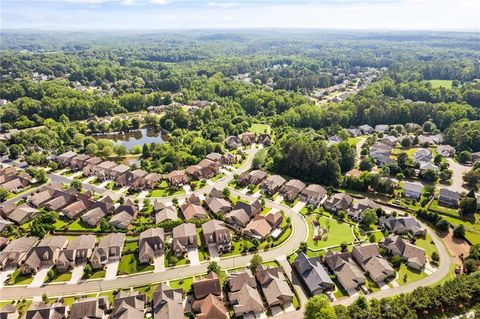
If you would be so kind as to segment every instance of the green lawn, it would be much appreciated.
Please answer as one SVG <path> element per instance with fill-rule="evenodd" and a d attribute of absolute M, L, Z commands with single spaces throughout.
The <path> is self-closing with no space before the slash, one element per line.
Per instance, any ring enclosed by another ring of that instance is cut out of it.
<path fill-rule="evenodd" d="M 451 89 L 453 80 L 427 80 L 427 82 L 431 83 L 432 87 L 432 88 L 436 88 L 443 87 L 449 89 Z"/>
<path fill-rule="evenodd" d="M 361 140 L 361 138 L 357 137 L 351 137 L 347 139 L 347 142 L 352 146 L 356 146 Z"/>
<path fill-rule="evenodd" d="M 72 273 L 70 272 L 66 272 L 64 273 L 58 272 L 56 268 L 53 268 L 54 276 L 53 276 L 51 281 L 48 280 L 48 278 L 45 278 L 45 283 L 52 282 L 66 282 L 70 280 L 72 276 Z"/>
<path fill-rule="evenodd" d="M 182 288 L 186 294 L 188 292 L 192 289 L 193 279 L 194 281 L 193 277 L 189 277 L 183 279 L 172 281 L 169 282 L 170 287 L 174 289 Z"/>
<path fill-rule="evenodd" d="M 56 220 L 54 225 L 56 230 L 61 230 L 64 226 L 68 225 L 71 221 L 71 220 L 65 217 L 60 216 L 57 220 Z"/>
<path fill-rule="evenodd" d="M 154 266 L 149 264 L 140 264 L 136 255 L 137 254 L 127 254 L 123 255 L 120 261 L 118 268 L 118 275 L 131 274 L 141 272 L 152 271 L 154 270 Z"/>
<path fill-rule="evenodd" d="M 306 217 L 309 228 L 309 233 L 307 241 L 308 248 L 315 249 L 323 248 L 331 246 L 339 246 L 343 242 L 351 243 L 355 239 L 352 232 L 352 228 L 353 226 L 347 223 L 339 221 L 335 219 L 331 219 L 321 215 L 317 214 L 313 214 Z M 323 235 L 321 240 L 317 241 L 314 240 L 314 228 L 313 223 L 315 220 L 319 221 L 321 227 L 326 230 L 326 234 Z"/>
<path fill-rule="evenodd" d="M 252 124 L 248 131 L 252 133 L 260 134 L 264 133 L 268 133 L 269 134 L 271 129 L 269 124 L 263 124 L 255 123 L 257 124 Z"/>
<path fill-rule="evenodd" d="M 148 197 L 162 197 L 178 195 L 184 194 L 185 192 L 183 188 L 177 189 L 179 190 L 175 190 L 168 188 L 162 188 L 158 189 L 155 189 L 151 191 L 148 195 Z"/>
<path fill-rule="evenodd" d="M 10 285 L 26 285 L 30 284 L 33 280 L 33 276 L 24 276 L 21 274 L 19 269 L 16 269 L 11 275 L 10 279 L 8 283 Z"/>
<path fill-rule="evenodd" d="M 371 242 L 370 241 L 370 236 L 374 237 L 375 239 L 374 243 L 375 241 L 376 243 L 380 242 L 384 237 L 384 234 L 380 231 L 377 231 L 370 233 L 367 238 L 367 241 Z"/>
<path fill-rule="evenodd" d="M 418 271 L 411 268 L 405 265 L 405 263 L 402 263 L 399 269 L 396 270 L 398 274 L 397 283 L 400 285 L 405 285 L 419 280 L 428 276 L 426 273 L 422 271 Z"/>
<path fill-rule="evenodd" d="M 212 182 L 214 182 L 224 177 L 225 175 L 224 173 L 220 173 L 218 174 L 212 178 L 211 179 Z"/>
<path fill-rule="evenodd" d="M 100 270 L 94 271 L 89 279 L 101 279 L 105 277 L 106 273 L 106 271 L 102 269 Z"/>
<path fill-rule="evenodd" d="M 98 295 L 101 296 L 106 296 L 110 304 L 113 304 L 115 295 L 114 292 L 115 291 L 110 291 L 106 292 L 103 292 Z"/>
<path fill-rule="evenodd" d="M 88 224 L 84 222 L 79 218 L 69 224 L 68 230 L 73 231 L 91 231 L 95 232 L 100 231 L 100 227 L 98 226 L 91 226 Z"/>
<path fill-rule="evenodd" d="M 184 257 L 177 258 L 171 249 L 168 249 L 165 255 L 164 262 L 165 267 L 169 267 L 183 265 L 187 264 L 188 259 Z"/>
<path fill-rule="evenodd" d="M 380 287 L 372 280 L 367 276 L 367 280 L 365 285 L 367 289 L 371 292 L 375 292 L 380 290 Z"/>
<path fill-rule="evenodd" d="M 418 246 L 424 249 L 428 259 L 431 259 L 431 256 L 433 252 L 438 251 L 430 236 L 430 235 L 427 234 L 424 238 L 418 238 L 415 243 Z"/>
<path fill-rule="evenodd" d="M 454 226 L 461 224 L 465 226 L 466 231 L 465 236 L 468 241 L 474 245 L 476 244 L 480 244 L 480 216 L 474 215 L 468 218 L 461 216 L 457 210 L 453 210 L 448 208 L 439 209 L 440 206 L 434 206 L 433 202 L 429 210 L 435 211 L 440 214 L 442 218 L 446 220 Z"/>

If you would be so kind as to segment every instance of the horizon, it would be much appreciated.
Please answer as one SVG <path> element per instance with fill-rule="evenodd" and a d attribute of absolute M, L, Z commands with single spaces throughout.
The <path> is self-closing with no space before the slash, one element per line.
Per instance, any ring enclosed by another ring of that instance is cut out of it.
<path fill-rule="evenodd" d="M 235 1 L 181 0 L 49 0 L 45 1 L 31 0 L 4 0 L 1 4 L 2 30 L 69 31 L 125 31 L 220 30 L 289 29 L 355 31 L 407 31 L 476 32 L 480 31 L 480 24 L 478 14 L 480 10 L 480 2 L 473 0 L 462 0 L 458 1 L 446 0 L 330 0 L 304 1 L 282 0 L 278 1 L 264 0 Z"/>

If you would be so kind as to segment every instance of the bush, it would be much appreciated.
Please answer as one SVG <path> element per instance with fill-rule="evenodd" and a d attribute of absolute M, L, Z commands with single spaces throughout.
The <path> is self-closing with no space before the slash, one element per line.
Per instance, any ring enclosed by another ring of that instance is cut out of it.
<path fill-rule="evenodd" d="M 454 237 L 462 239 L 465 238 L 465 228 L 463 224 L 459 224 L 454 228 L 453 233 Z"/>
<path fill-rule="evenodd" d="M 431 258 L 433 262 L 438 263 L 440 261 L 440 257 L 438 253 L 439 252 L 434 251 L 431 255 Z"/>
<path fill-rule="evenodd" d="M 398 269 L 400 266 L 402 262 L 402 258 L 399 256 L 393 256 L 390 260 L 391 264 L 392 262 L 393 267 Z"/>

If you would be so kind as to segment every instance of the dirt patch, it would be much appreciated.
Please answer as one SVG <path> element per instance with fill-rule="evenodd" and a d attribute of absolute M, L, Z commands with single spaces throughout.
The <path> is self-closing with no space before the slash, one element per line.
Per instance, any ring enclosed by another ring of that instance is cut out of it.
<path fill-rule="evenodd" d="M 448 234 L 444 234 L 440 235 L 440 236 L 445 244 L 449 252 L 453 255 L 455 263 L 458 265 L 462 264 L 461 260 L 459 256 L 463 254 L 464 258 L 468 256 L 469 254 L 470 246 L 466 240 L 453 237 L 453 230 L 451 229 L 450 228 Z"/>

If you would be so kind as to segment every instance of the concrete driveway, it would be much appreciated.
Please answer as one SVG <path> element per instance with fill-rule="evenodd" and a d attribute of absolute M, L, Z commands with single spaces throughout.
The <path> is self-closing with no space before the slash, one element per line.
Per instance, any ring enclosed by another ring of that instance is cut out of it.
<path fill-rule="evenodd" d="M 463 165 L 457 162 L 453 159 L 451 158 L 447 158 L 447 160 L 450 166 L 449 167 L 453 172 L 452 179 L 452 183 L 449 187 L 449 189 L 460 192 L 465 192 L 469 191 L 467 189 L 463 187 L 463 175 L 467 172 L 471 170 L 471 167 Z"/>
<path fill-rule="evenodd" d="M 32 281 L 28 286 L 29 287 L 41 287 L 43 284 L 45 280 L 47 274 L 51 267 L 43 267 L 45 268 L 41 268 L 35 275 Z"/>
<path fill-rule="evenodd" d="M 106 271 L 105 280 L 111 280 L 116 279 L 118 270 L 119 262 L 120 261 L 116 261 L 107 264 Z"/>
<path fill-rule="evenodd" d="M 165 270 L 165 266 L 164 263 L 165 259 L 165 255 L 163 253 L 162 255 L 155 258 L 154 261 L 154 272 L 160 272 Z"/>
<path fill-rule="evenodd" d="M 82 278 L 85 264 L 83 264 L 75 267 L 74 268 L 72 271 L 72 275 L 71 279 L 66 283 L 68 284 L 75 284 L 79 282 Z"/>
<path fill-rule="evenodd" d="M 0 288 L 2 288 L 4 286 L 5 282 L 10 275 L 15 271 L 15 268 L 13 268 L 3 271 L 0 272 Z"/>
<path fill-rule="evenodd" d="M 189 259 L 190 263 L 190 265 L 199 265 L 200 263 L 198 252 L 198 249 L 194 248 L 196 249 L 189 249 L 187 253 L 187 258 Z"/>

